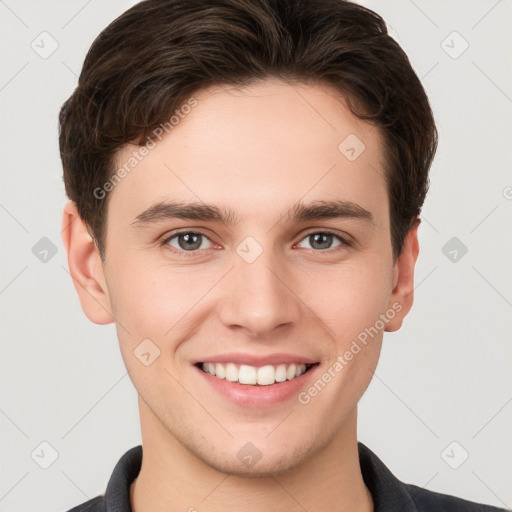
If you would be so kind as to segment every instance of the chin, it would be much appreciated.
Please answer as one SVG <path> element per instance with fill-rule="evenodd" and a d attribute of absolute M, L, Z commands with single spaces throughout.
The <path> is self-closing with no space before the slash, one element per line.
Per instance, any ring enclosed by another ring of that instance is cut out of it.
<path fill-rule="evenodd" d="M 207 465 L 216 470 L 229 475 L 250 478 L 257 478 L 273 476 L 287 472 L 297 467 L 307 460 L 316 449 L 312 444 L 308 447 L 297 448 L 289 446 L 285 449 L 276 447 L 263 447 L 260 449 L 250 442 L 238 443 L 236 448 L 232 449 L 220 450 L 206 454 L 198 454 L 198 457 Z M 241 448 L 237 446 L 242 443 Z"/>

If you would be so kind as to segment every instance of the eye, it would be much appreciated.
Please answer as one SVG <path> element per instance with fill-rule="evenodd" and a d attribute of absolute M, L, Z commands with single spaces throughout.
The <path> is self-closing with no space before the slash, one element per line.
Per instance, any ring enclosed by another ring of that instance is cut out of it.
<path fill-rule="evenodd" d="M 176 233 L 168 237 L 161 242 L 162 245 L 169 245 L 179 251 L 191 252 L 195 252 L 200 249 L 208 249 L 212 247 L 205 246 L 205 241 L 212 242 L 204 234 L 197 232 L 188 231 Z"/>
<path fill-rule="evenodd" d="M 161 241 L 161 245 L 172 247 L 176 252 L 189 253 L 195 253 L 201 250 L 211 249 L 213 245 L 212 241 L 203 233 L 191 231 L 183 231 L 170 235 Z M 329 231 L 318 231 L 307 234 L 299 243 L 299 245 L 307 240 L 310 244 L 312 249 L 316 251 L 324 251 L 343 246 L 350 246 L 350 242 L 340 235 Z M 338 243 L 333 246 L 333 244 L 337 239 Z"/>
<path fill-rule="evenodd" d="M 310 233 L 300 241 L 302 242 L 306 240 L 310 242 L 312 249 L 321 251 L 333 248 L 332 244 L 334 239 L 336 239 L 340 242 L 334 246 L 335 248 L 343 245 L 347 246 L 350 245 L 344 238 L 337 234 L 327 231 L 319 231 L 317 232 Z"/>

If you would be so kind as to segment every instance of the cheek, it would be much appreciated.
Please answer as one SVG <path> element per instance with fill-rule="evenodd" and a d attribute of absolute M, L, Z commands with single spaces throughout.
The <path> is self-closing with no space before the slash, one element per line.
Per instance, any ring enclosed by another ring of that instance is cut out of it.
<path fill-rule="evenodd" d="M 378 362 L 382 344 L 383 328 L 382 315 L 386 313 L 389 293 L 389 275 L 382 271 L 368 272 L 359 271 L 355 267 L 332 275 L 329 281 L 329 293 L 322 293 L 317 289 L 304 301 L 310 304 L 315 304 L 315 312 L 325 329 L 329 331 L 329 341 L 325 343 L 327 359 L 322 371 L 310 389 L 305 389 L 299 398 L 300 404 L 308 404 L 313 417 L 322 418 L 322 411 L 326 409 L 333 412 L 332 419 L 337 426 L 355 406 L 369 384 Z"/>
<path fill-rule="evenodd" d="M 176 374 L 168 362 L 172 359 L 180 340 L 184 335 L 189 313 L 201 295 L 201 290 L 191 284 L 190 276 L 169 271 L 161 271 L 156 268 L 148 272 L 126 272 L 123 276 L 121 270 L 116 277 L 117 285 L 113 294 L 114 313 L 121 354 L 132 381 L 139 394 L 151 404 L 152 398 L 166 394 L 179 395 L 180 387 L 169 373 Z"/>
<path fill-rule="evenodd" d="M 143 340 L 148 338 L 154 341 L 161 351 L 174 352 L 180 340 L 186 339 L 208 319 L 214 322 L 215 296 L 218 292 L 223 296 L 220 278 L 225 272 L 225 268 L 197 266 L 191 265 L 180 268 L 154 263 L 150 266 L 146 263 L 133 261 L 128 265 L 119 265 L 111 270 L 109 277 L 112 311 L 116 320 L 121 350 L 132 352 Z M 295 292 L 289 294 L 288 300 L 301 302 L 305 304 L 302 322 L 322 322 L 330 338 L 335 337 L 337 350 L 341 350 L 366 328 L 371 327 L 386 309 L 389 296 L 392 268 L 387 269 L 379 254 L 370 254 L 363 258 L 335 265 L 314 265 L 306 269 L 292 266 L 288 275 L 290 286 Z"/>
<path fill-rule="evenodd" d="M 381 314 L 386 310 L 391 289 L 391 269 L 385 271 L 381 266 L 369 265 L 349 265 L 341 267 L 328 269 L 321 274 L 317 274 L 314 279 L 310 276 L 308 286 L 303 285 L 304 294 L 300 296 L 320 319 L 331 335 L 336 337 L 337 347 L 341 349 L 361 332 L 375 324 Z"/>
<path fill-rule="evenodd" d="M 174 352 L 180 340 L 192 334 L 193 324 L 197 324 L 201 320 L 197 317 L 208 302 L 207 297 L 208 292 L 214 285 L 218 277 L 201 273 L 196 274 L 190 270 L 179 270 L 155 266 L 149 271 L 128 271 L 124 275 L 120 272 L 115 277 L 117 285 L 112 292 L 113 313 L 116 320 L 118 335 L 122 350 L 128 355 L 145 339 L 150 339 L 158 346 L 160 351 L 168 354 Z"/>

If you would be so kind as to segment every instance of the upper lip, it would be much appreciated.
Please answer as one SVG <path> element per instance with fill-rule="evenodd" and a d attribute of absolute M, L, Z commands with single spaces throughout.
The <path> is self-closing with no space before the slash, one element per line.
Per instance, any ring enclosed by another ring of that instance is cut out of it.
<path fill-rule="evenodd" d="M 195 361 L 193 364 L 204 363 L 227 363 L 242 364 L 257 367 L 269 365 L 290 364 L 314 364 L 318 362 L 312 359 L 298 355 L 286 353 L 278 353 L 263 355 L 253 355 L 245 353 L 224 353 L 206 357 L 200 360 Z"/>

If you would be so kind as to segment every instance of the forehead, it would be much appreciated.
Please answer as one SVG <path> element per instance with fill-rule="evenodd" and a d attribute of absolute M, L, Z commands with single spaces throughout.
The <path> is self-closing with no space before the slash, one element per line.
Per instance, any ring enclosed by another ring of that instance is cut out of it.
<path fill-rule="evenodd" d="M 202 90 L 193 95 L 193 107 L 185 109 L 162 138 L 152 137 L 154 145 L 112 189 L 108 207 L 131 219 L 151 203 L 170 199 L 181 201 L 204 201 L 237 210 L 242 218 L 255 215 L 276 214 L 278 205 L 284 208 L 298 201 L 336 199 L 354 201 L 365 206 L 387 203 L 384 175 L 381 136 L 378 129 L 355 117 L 350 111 L 340 93 L 329 86 L 297 84 L 291 85 L 275 81 L 266 81 L 244 87 L 218 86 Z M 116 168 L 123 168 L 139 148 L 128 144 L 117 155 Z"/>

